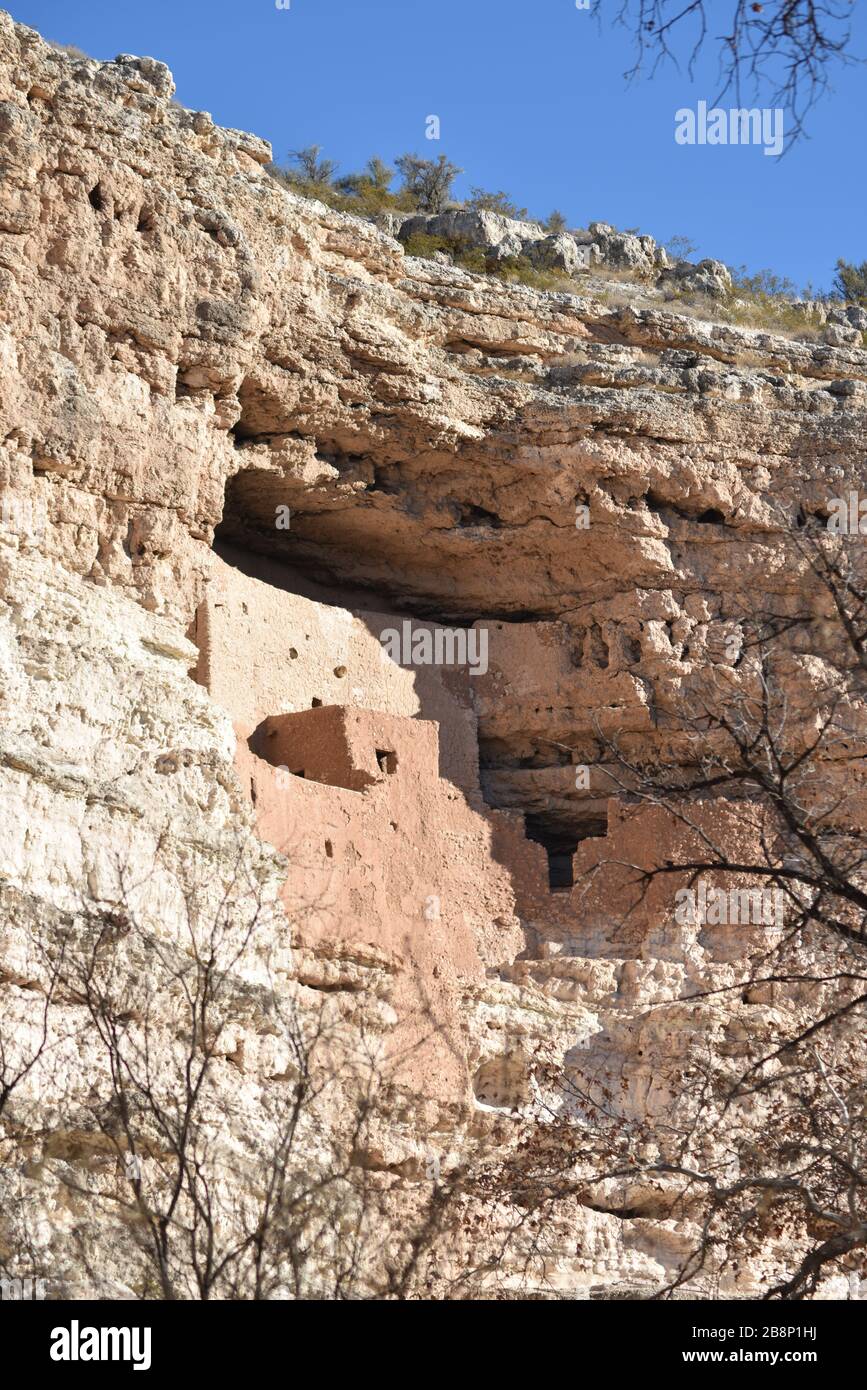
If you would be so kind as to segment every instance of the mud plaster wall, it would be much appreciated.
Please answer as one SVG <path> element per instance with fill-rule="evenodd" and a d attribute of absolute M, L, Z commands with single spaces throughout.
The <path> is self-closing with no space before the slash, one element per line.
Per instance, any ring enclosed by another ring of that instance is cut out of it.
<path fill-rule="evenodd" d="M 394 1001 L 402 1020 L 393 1044 L 414 1084 L 453 1096 L 466 1088 L 466 1062 L 458 1006 L 464 985 L 519 954 L 525 943 L 515 910 L 516 893 L 531 893 L 547 881 L 544 850 L 525 839 L 522 816 L 487 809 L 479 790 L 476 722 L 468 673 L 431 667 L 402 669 L 384 657 L 379 632 L 402 621 L 397 615 L 360 613 L 318 603 L 248 575 L 216 559 L 213 582 L 195 620 L 200 656 L 197 678 L 235 721 L 238 775 L 253 804 L 261 835 L 286 857 L 285 903 L 301 939 L 346 938 L 368 942 L 399 954 L 404 969 Z M 373 768 L 374 779 L 360 791 L 292 774 L 302 769 L 273 764 L 250 750 L 256 731 L 267 719 L 283 715 L 304 718 L 325 715 L 320 735 L 336 757 L 339 725 L 348 720 L 355 727 L 355 761 Z M 376 767 L 376 750 L 394 755 L 393 771 Z"/>

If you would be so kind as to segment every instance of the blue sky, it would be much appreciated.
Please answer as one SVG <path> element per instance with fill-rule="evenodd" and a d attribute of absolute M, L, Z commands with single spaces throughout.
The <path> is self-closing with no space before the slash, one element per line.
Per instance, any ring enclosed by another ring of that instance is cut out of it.
<path fill-rule="evenodd" d="M 801 284 L 829 287 L 836 258 L 867 259 L 864 160 L 867 126 L 867 67 L 836 69 L 833 88 L 809 119 L 810 137 L 777 161 L 755 146 L 681 146 L 674 141 L 675 110 L 717 96 L 717 58 L 710 51 L 691 82 L 685 68 L 666 67 L 653 78 L 626 84 L 623 75 L 632 62 L 631 36 L 609 21 L 619 0 L 602 0 L 602 24 L 569 0 L 293 0 L 288 10 L 278 10 L 273 0 L 74 0 L 12 0 L 11 14 L 54 40 L 75 43 L 97 58 L 110 58 L 121 52 L 150 54 L 170 64 L 184 105 L 210 111 L 218 123 L 253 131 L 272 141 L 277 159 L 293 148 L 318 142 L 346 173 L 377 152 L 388 160 L 408 149 L 430 156 L 443 152 L 467 171 L 456 187 L 459 195 L 473 184 L 506 191 L 537 215 L 559 206 L 572 226 L 598 219 L 648 232 L 661 241 L 687 234 L 704 254 L 755 270 L 767 266 Z M 856 5 L 853 54 L 867 57 L 867 15 Z M 720 30 L 734 0 L 708 0 Z M 435 113 L 441 120 L 440 142 L 425 140 L 425 119 Z"/>

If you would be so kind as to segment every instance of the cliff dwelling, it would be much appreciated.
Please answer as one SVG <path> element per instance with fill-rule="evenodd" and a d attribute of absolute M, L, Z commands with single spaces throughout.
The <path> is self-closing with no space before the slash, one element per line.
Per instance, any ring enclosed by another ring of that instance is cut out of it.
<path fill-rule="evenodd" d="M 600 223 L 557 230 L 485 206 L 417 207 L 407 188 L 364 210 L 342 184 L 297 185 L 265 140 L 178 104 L 170 70 L 154 58 L 64 52 L 0 11 L 0 1002 L 0 1258 L 83 1299 L 540 1299 L 634 1301 L 842 1297 L 864 1271 L 864 1185 L 840 1183 L 863 1144 L 864 825 L 867 813 L 863 559 L 855 535 L 830 533 L 827 520 L 850 517 L 867 462 L 867 310 L 849 302 L 748 302 L 723 262 L 674 258 L 650 236 Z M 740 913 L 735 904 L 768 901 L 774 913 Z M 819 1192 L 805 1201 L 799 1163 Z"/>

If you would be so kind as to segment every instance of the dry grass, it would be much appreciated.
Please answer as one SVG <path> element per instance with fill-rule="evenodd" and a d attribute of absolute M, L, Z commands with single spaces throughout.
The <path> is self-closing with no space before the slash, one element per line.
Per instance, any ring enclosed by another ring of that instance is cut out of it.
<path fill-rule="evenodd" d="M 542 290 L 567 290 L 574 293 L 578 290 L 577 282 L 565 274 L 538 268 L 526 257 L 514 257 L 497 262 L 488 260 L 483 249 L 442 237 L 417 232 L 407 238 L 403 246 L 407 255 L 429 260 L 438 253 L 446 253 L 455 265 L 472 273 L 485 274 L 511 284 L 519 284 Z"/>
<path fill-rule="evenodd" d="M 77 46 L 73 44 L 64 44 L 48 40 L 49 46 L 71 58 L 79 60 L 91 61 L 93 57 Z"/>

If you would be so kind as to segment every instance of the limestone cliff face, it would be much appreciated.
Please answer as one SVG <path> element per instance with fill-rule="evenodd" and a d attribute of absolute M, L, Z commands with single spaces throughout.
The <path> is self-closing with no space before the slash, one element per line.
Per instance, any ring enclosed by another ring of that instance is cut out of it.
<path fill-rule="evenodd" d="M 38 1028 L 39 954 L 80 916 L 111 915 L 135 899 L 143 932 L 164 943 L 181 935 L 183 886 L 205 860 L 212 890 L 237 884 L 237 837 L 242 832 L 270 967 L 240 971 L 218 1052 L 223 1142 L 255 1165 L 254 1143 L 287 1065 L 284 1039 L 265 995 L 276 988 L 381 1042 L 394 1070 L 392 1121 L 358 1164 L 388 1174 L 390 1202 L 424 1179 L 425 1154 L 456 1155 L 525 1104 L 540 1050 L 570 1068 L 605 1070 L 624 1116 L 670 1115 L 692 1044 L 725 1046 L 763 1005 L 683 996 L 729 984 L 756 942 L 673 928 L 671 896 L 658 887 L 624 925 L 625 909 L 612 863 L 639 862 L 660 832 L 649 809 L 623 805 L 611 775 L 610 739 L 667 777 L 694 766 L 701 750 L 663 717 L 713 663 L 737 673 L 739 596 L 761 589 L 795 606 L 798 582 L 782 558 L 781 516 L 817 512 L 848 487 L 864 448 L 867 354 L 557 293 L 539 293 L 406 256 L 400 244 L 368 224 L 290 195 L 267 175 L 268 145 L 173 104 L 171 74 L 154 59 L 72 60 L 0 13 L 0 693 L 0 823 L 5 955 L 0 986 L 21 1029 Z M 45 1114 L 19 1179 L 55 1268 L 73 1268 L 81 1188 L 106 1158 L 91 1117 L 102 1068 L 80 999 L 63 997 L 53 1077 L 72 1100 L 61 1114 L 37 1072 L 18 1094 L 8 1133 Z M 659 1195 L 571 1208 L 544 1278 L 562 1291 L 652 1289 L 675 1268 L 688 1234 Z M 410 628 L 484 633 L 485 662 L 401 667 L 383 657 L 382 633 Z M 759 1268 L 729 1274 L 730 1292 L 755 1289 Z M 124 1287 L 123 1260 L 104 1253 L 105 1277 Z M 124 964 L 147 979 L 147 957 Z"/>

